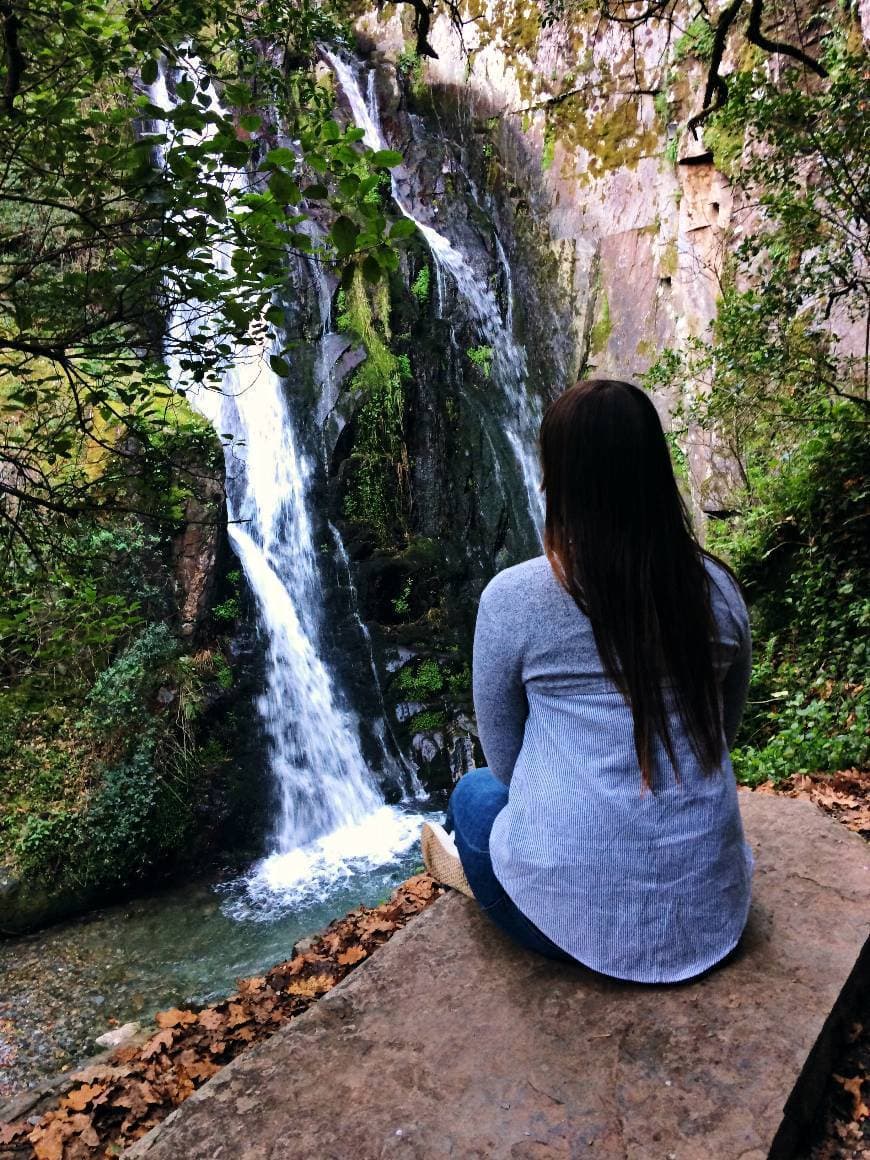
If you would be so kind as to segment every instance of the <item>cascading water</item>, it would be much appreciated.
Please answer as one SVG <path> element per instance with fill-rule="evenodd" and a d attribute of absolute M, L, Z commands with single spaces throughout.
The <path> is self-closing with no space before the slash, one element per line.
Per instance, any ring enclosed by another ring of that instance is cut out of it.
<path fill-rule="evenodd" d="M 313 465 L 300 451 L 284 386 L 271 368 L 265 341 L 236 351 L 219 390 L 186 384 L 177 359 L 168 358 L 170 376 L 177 386 L 186 386 L 189 402 L 209 420 L 224 442 L 229 536 L 257 602 L 266 648 L 265 689 L 258 703 L 269 741 L 269 761 L 278 789 L 279 807 L 270 854 L 231 891 L 233 911 L 246 917 L 258 911 L 270 918 L 277 907 L 313 900 L 354 873 L 386 864 L 414 843 L 420 818 L 400 808 L 387 806 L 362 756 L 358 726 L 343 704 L 321 653 L 322 594 L 308 505 L 308 484 Z M 176 345 L 196 326 L 196 304 L 174 310 L 167 324 Z M 154 105 L 172 105 L 165 77 L 160 75 L 151 94 Z M 216 266 L 228 270 L 232 253 L 217 247 L 212 256 Z M 227 195 L 246 187 L 243 173 L 227 177 Z"/>
<path fill-rule="evenodd" d="M 413 215 L 397 186 L 402 167 L 391 170 L 392 197 L 402 214 L 414 223 L 427 243 L 435 263 L 439 310 L 443 308 L 445 275 L 452 281 L 482 337 L 493 353 L 492 374 L 502 393 L 505 404 L 505 434 L 517 462 L 526 495 L 530 520 L 539 536 L 544 515 L 537 456 L 535 448 L 540 421 L 540 404 L 526 389 L 527 368 L 524 349 L 515 342 L 512 331 L 512 306 L 508 312 L 508 320 L 503 320 L 494 293 L 476 273 L 467 258 L 437 230 Z M 324 49 L 323 56 L 333 71 L 350 107 L 354 122 L 364 133 L 364 142 L 373 150 L 389 149 L 381 127 L 374 72 L 369 70 L 365 98 L 353 67 L 338 54 Z M 501 243 L 496 241 L 502 258 Z"/>

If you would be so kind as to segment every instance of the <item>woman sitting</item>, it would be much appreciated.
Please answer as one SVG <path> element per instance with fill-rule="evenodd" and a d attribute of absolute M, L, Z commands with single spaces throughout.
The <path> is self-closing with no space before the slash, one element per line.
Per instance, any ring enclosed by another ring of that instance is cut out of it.
<path fill-rule="evenodd" d="M 726 958 L 741 937 L 749 910 L 752 858 L 744 840 L 730 753 L 745 701 L 752 658 L 746 607 L 731 572 L 700 547 L 678 489 L 658 414 L 645 392 L 624 382 L 581 381 L 549 406 L 541 427 L 546 554 L 500 572 L 482 593 L 475 632 L 473 686 L 480 737 L 489 768 L 471 771 L 456 784 L 445 826 L 424 825 L 423 857 L 434 876 L 473 895 L 489 918 L 522 945 L 551 957 L 575 961 L 619 979 L 651 983 L 685 981 Z"/>

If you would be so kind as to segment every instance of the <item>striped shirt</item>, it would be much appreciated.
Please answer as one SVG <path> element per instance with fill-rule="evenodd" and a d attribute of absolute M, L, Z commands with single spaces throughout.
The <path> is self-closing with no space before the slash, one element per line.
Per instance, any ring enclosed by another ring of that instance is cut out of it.
<path fill-rule="evenodd" d="M 745 701 L 752 658 L 746 607 L 732 578 L 714 562 L 707 563 L 717 635 L 715 655 L 722 697 L 724 730 L 721 770 L 707 777 L 702 773 L 677 713 L 668 716 L 680 774 L 677 780 L 661 743 L 657 745 L 652 791 L 643 789 L 634 747 L 632 715 L 626 701 L 605 674 L 589 620 L 556 579 L 545 556 L 502 571 L 489 583 L 480 600 L 474 644 L 474 697 L 481 742 L 490 770 L 509 787 L 509 802 L 496 819 L 489 840 L 494 872 L 513 902 L 550 939 L 583 964 L 613 977 L 640 982 L 675 982 L 699 974 L 723 958 L 737 944 L 749 911 L 752 859 L 744 840 L 728 747 L 733 743 Z"/>

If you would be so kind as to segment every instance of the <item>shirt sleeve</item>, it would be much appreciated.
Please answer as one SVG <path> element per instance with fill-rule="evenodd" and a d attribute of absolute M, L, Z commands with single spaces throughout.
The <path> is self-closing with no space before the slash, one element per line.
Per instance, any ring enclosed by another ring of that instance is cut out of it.
<path fill-rule="evenodd" d="M 488 606 L 487 595 L 484 591 L 476 622 L 473 655 L 473 696 L 481 744 L 490 770 L 505 785 L 509 784 L 523 741 L 528 704 L 522 677 L 522 650 L 518 632 L 511 630 L 511 617 L 494 616 Z"/>
<path fill-rule="evenodd" d="M 729 751 L 734 744 L 741 721 L 746 703 L 751 674 L 752 658 L 751 636 L 747 613 L 742 598 L 738 596 L 740 607 L 733 610 L 740 629 L 739 647 L 737 653 L 725 675 L 723 683 L 723 725 L 727 744 Z"/>

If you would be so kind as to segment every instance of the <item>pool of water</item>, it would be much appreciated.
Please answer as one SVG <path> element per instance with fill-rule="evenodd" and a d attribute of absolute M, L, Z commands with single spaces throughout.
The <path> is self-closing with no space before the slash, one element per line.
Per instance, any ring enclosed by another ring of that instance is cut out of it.
<path fill-rule="evenodd" d="M 93 1041 L 115 1022 L 146 1021 L 165 1006 L 212 1002 L 233 991 L 237 978 L 253 975 L 289 957 L 295 940 L 320 930 L 333 919 L 360 904 L 372 905 L 383 900 L 393 887 L 420 868 L 420 854 L 416 839 L 422 815 L 416 811 L 406 814 L 401 835 L 395 818 L 387 820 L 395 831 L 389 856 L 380 860 L 369 828 L 344 836 L 343 849 L 314 850 L 301 867 L 261 864 L 233 882 L 189 884 L 102 910 L 34 934 L 0 942 L 0 1100 L 80 1061 L 97 1050 Z"/>

